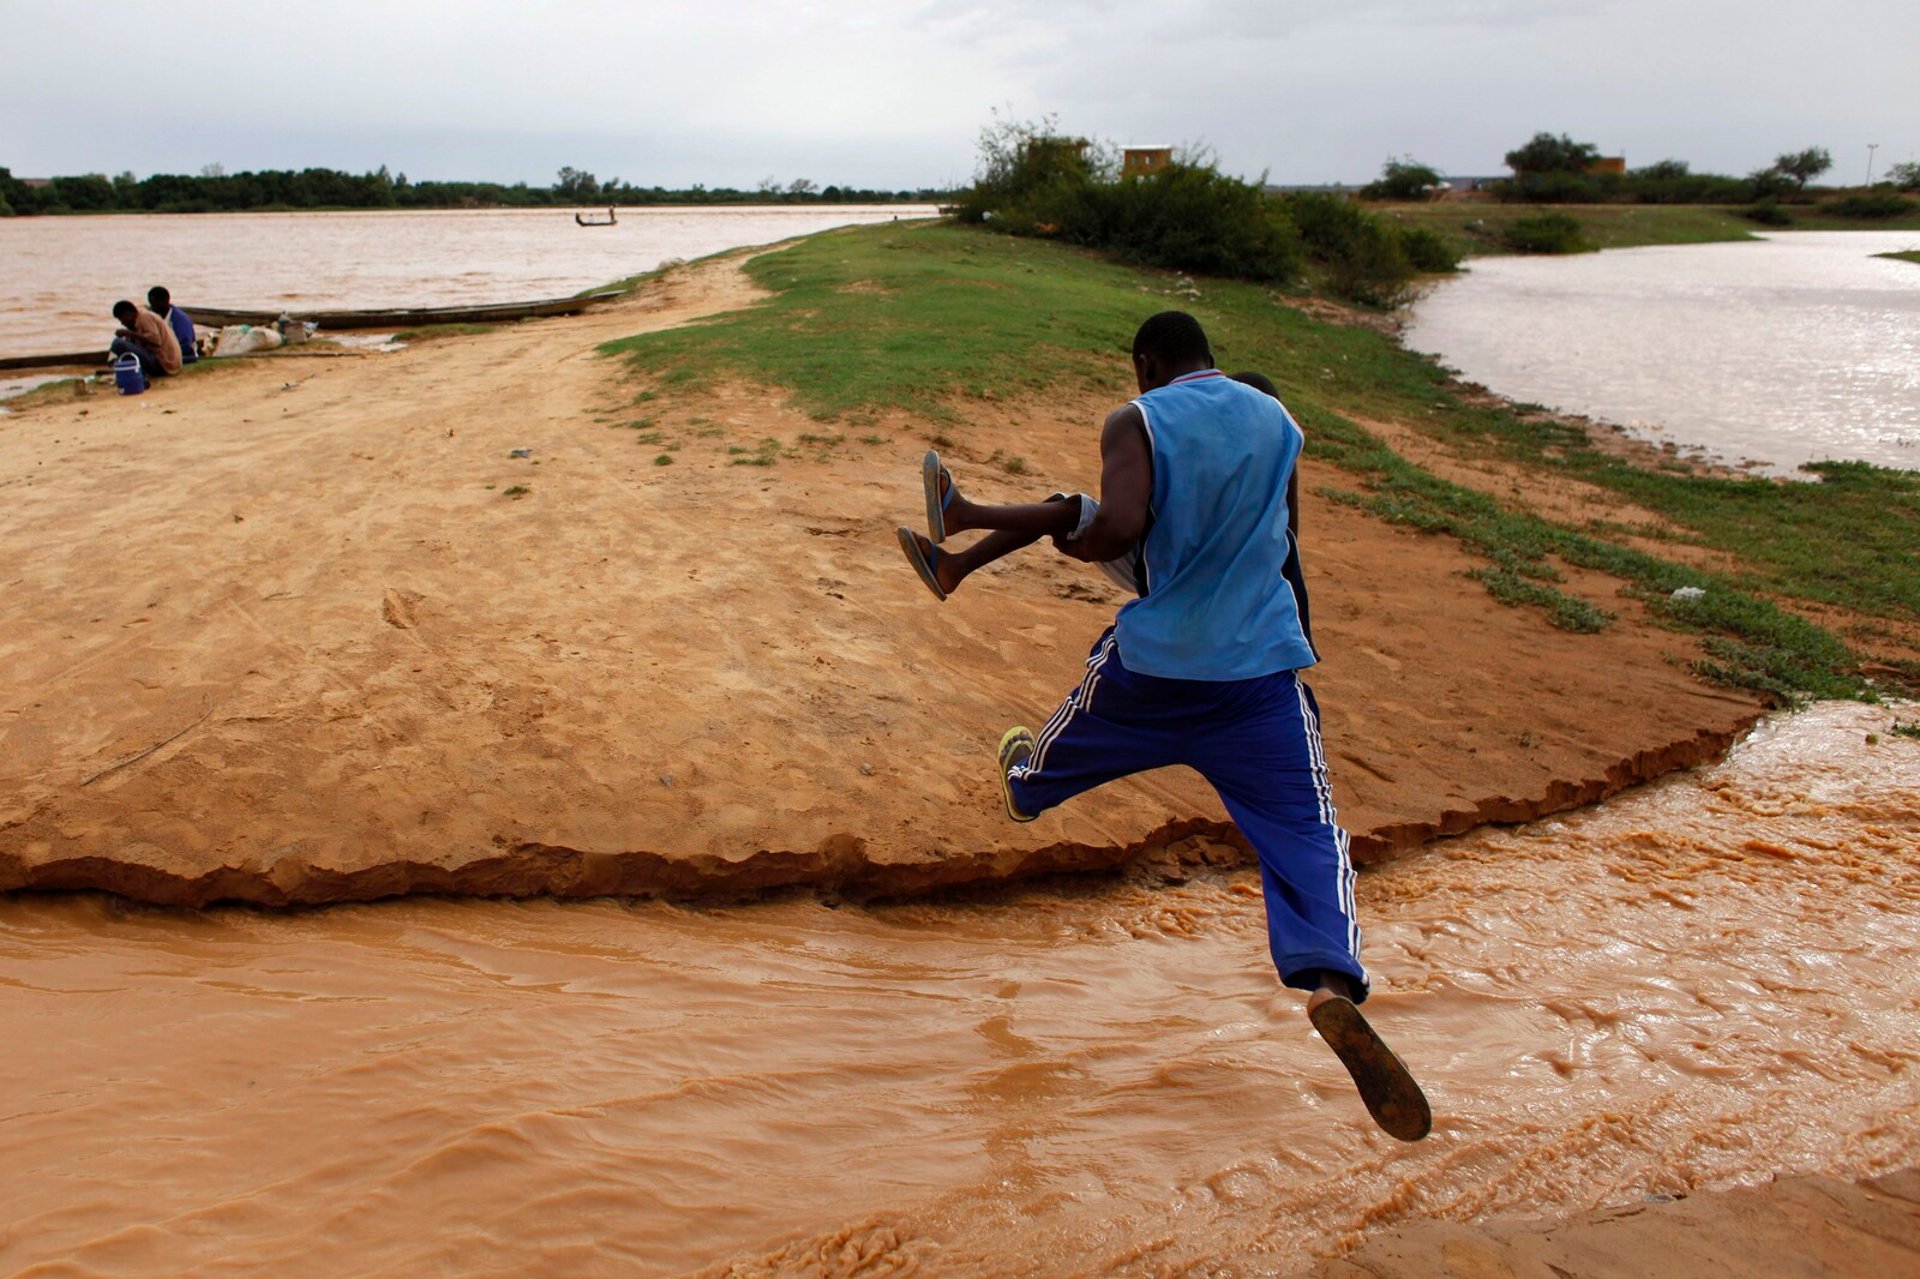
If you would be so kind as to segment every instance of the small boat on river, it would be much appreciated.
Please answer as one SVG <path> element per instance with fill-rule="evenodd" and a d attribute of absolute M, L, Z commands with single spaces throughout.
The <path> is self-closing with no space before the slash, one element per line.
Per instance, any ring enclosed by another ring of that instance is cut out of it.
<path fill-rule="evenodd" d="M 617 225 L 617 218 L 613 207 L 608 207 L 606 219 L 588 219 L 578 212 L 573 216 L 577 225 L 585 227 L 600 227 Z"/>

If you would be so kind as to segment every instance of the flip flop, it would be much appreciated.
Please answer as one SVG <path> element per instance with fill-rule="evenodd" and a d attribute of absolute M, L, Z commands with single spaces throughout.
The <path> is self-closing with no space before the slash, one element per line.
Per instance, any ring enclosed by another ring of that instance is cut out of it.
<path fill-rule="evenodd" d="M 1432 1126 L 1431 1111 L 1422 1090 L 1405 1067 L 1350 1000 L 1337 995 L 1310 1008 L 1309 1015 L 1314 1026 L 1349 1073 L 1374 1121 L 1389 1135 L 1411 1143 L 1427 1136 Z"/>
<path fill-rule="evenodd" d="M 949 597 L 939 584 L 935 569 L 939 552 L 937 548 L 933 548 L 930 553 L 923 553 L 913 531 L 901 525 L 897 530 L 897 537 L 904 554 L 923 582 L 939 600 L 944 601 Z"/>
<path fill-rule="evenodd" d="M 950 472 L 942 466 L 937 451 L 929 450 L 923 458 L 923 484 L 926 506 L 928 533 L 930 540 L 937 545 L 946 541 L 947 532 L 944 522 L 944 511 L 953 499 L 956 489 Z M 947 479 L 946 491 L 942 494 L 940 482 L 942 475 Z"/>

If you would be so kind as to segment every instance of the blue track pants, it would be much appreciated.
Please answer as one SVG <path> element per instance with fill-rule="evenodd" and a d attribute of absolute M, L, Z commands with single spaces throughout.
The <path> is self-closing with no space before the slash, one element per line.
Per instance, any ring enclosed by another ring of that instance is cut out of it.
<path fill-rule="evenodd" d="M 1111 629 L 1093 646 L 1085 678 L 1040 731 L 1032 758 L 1010 770 L 1009 781 L 1016 807 L 1034 816 L 1094 787 L 1133 773 L 1176 764 L 1191 766 L 1212 784 L 1260 862 L 1272 958 L 1286 985 L 1312 990 L 1314 969 L 1347 973 L 1366 995 L 1368 976 L 1359 959 L 1361 941 L 1354 905 L 1355 876 L 1348 854 L 1348 835 L 1338 826 L 1320 734 L 1318 707 L 1308 686 L 1292 670 L 1242 681 L 1195 681 L 1147 676 L 1126 670 Z"/>

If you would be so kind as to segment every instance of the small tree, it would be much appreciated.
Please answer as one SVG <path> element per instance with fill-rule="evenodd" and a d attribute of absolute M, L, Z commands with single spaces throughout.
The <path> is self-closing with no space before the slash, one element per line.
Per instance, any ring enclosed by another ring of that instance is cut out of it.
<path fill-rule="evenodd" d="M 570 202 L 591 202 L 597 199 L 600 193 L 600 185 L 592 173 L 565 166 L 558 171 L 554 191 Z"/>
<path fill-rule="evenodd" d="M 1887 172 L 1886 179 L 1899 189 L 1909 191 L 1920 191 L 1920 162 L 1911 162 L 1895 163 Z"/>
<path fill-rule="evenodd" d="M 1598 148 L 1593 144 L 1573 141 L 1567 134 L 1556 136 L 1541 131 L 1521 147 L 1504 155 L 1505 163 L 1518 175 L 1554 173 L 1584 173 L 1599 157 Z"/>
<path fill-rule="evenodd" d="M 1777 158 L 1773 167 L 1779 173 L 1792 181 L 1797 189 L 1803 189 L 1807 183 L 1832 168 L 1832 160 L 1828 151 L 1821 147 L 1812 147 L 1799 152 L 1782 154 Z"/>
<path fill-rule="evenodd" d="M 1633 171 L 1631 176 L 1637 179 L 1657 181 L 1671 181 L 1690 176 L 1690 167 L 1686 161 L 1674 159 L 1666 159 Z"/>
<path fill-rule="evenodd" d="M 1362 197 L 1370 199 L 1425 200 L 1441 185 L 1441 178 L 1436 170 L 1415 160 L 1410 155 L 1397 159 L 1390 158 L 1383 166 L 1381 177 L 1361 190 Z"/>

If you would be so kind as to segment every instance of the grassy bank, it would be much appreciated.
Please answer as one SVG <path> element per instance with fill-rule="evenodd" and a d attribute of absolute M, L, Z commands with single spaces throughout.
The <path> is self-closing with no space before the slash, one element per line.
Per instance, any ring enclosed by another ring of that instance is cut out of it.
<path fill-rule="evenodd" d="M 1880 254 L 1875 256 L 1920 264 L 1920 250 L 1913 251 L 1903 251 Z"/>
<path fill-rule="evenodd" d="M 1885 220 L 1839 217 L 1817 213 L 1811 206 L 1783 206 L 1793 223 L 1784 227 L 1767 227 L 1748 219 L 1736 207 L 1685 205 L 1537 205 L 1452 201 L 1435 203 L 1382 204 L 1369 206 L 1403 226 L 1431 229 L 1462 256 L 1509 253 L 1502 236 L 1515 222 L 1547 212 L 1568 214 L 1580 224 L 1583 239 L 1600 249 L 1749 240 L 1759 233 L 1804 230 L 1920 230 L 1920 213 Z"/>
<path fill-rule="evenodd" d="M 865 227 L 828 233 L 755 260 L 749 270 L 774 296 L 766 303 L 708 324 L 609 343 L 643 379 L 649 398 L 732 377 L 776 385 L 822 420 L 904 409 L 951 436 L 992 403 L 1086 391 L 1117 401 L 1131 393 L 1125 345 L 1144 314 L 1177 305 L 1205 322 L 1222 366 L 1268 372 L 1309 431 L 1311 453 L 1351 477 L 1328 494 L 1390 521 L 1455 538 L 1487 562 L 1477 577 L 1500 600 L 1544 611 L 1555 624 L 1577 632 L 1611 625 L 1611 615 L 1560 589 L 1568 565 L 1611 573 L 1664 624 L 1704 636 L 1703 675 L 1784 697 L 1865 695 L 1850 646 L 1803 615 L 1817 607 L 1846 609 L 1898 639 L 1920 623 L 1920 572 L 1909 549 L 1920 544 L 1920 475 L 1858 466 L 1829 467 L 1814 485 L 1703 477 L 1632 466 L 1589 446 L 1581 429 L 1485 402 L 1379 331 L 1309 319 L 1287 297 L 1258 286 L 1125 268 L 1052 243 L 938 225 Z M 1445 479 L 1392 452 L 1360 420 L 1402 422 L 1454 449 L 1498 454 L 1610 489 L 1660 515 L 1690 544 L 1729 556 L 1739 567 L 1715 574 L 1646 551 L 1647 531 L 1552 523 Z M 1920 686 L 1920 648 L 1889 655 Z M 1674 601 L 1680 587 L 1699 587 L 1698 599 Z"/>

